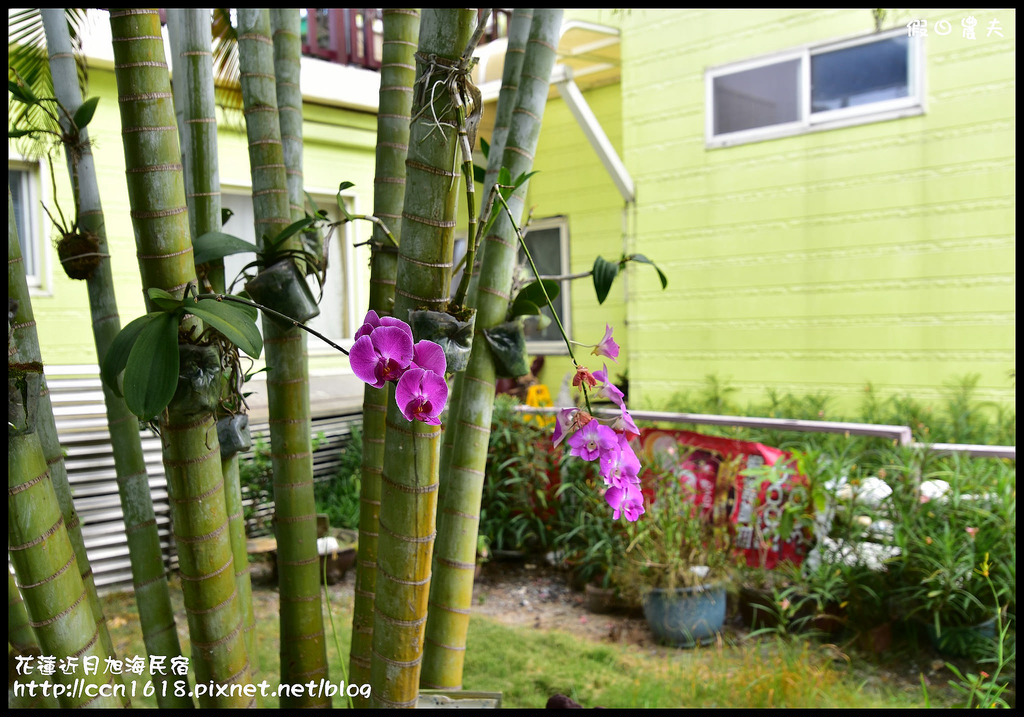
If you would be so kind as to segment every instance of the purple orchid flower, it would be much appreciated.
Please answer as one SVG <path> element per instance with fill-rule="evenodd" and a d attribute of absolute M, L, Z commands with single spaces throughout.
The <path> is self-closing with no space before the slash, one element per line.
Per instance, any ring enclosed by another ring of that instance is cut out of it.
<path fill-rule="evenodd" d="M 414 350 L 411 328 L 404 324 L 400 326 L 382 325 L 357 338 L 350 351 L 349 359 L 354 374 L 361 380 L 375 388 L 382 388 L 386 382 L 399 380 L 413 360 Z"/>
<path fill-rule="evenodd" d="M 577 408 L 565 408 L 558 411 L 556 415 L 556 422 L 552 437 L 553 446 L 557 446 L 571 434 L 576 429 L 580 426 L 580 421 L 584 412 Z"/>
<path fill-rule="evenodd" d="M 567 443 L 571 449 L 570 454 L 588 461 L 598 459 L 607 454 L 618 451 L 618 436 L 612 429 L 601 424 L 597 420 L 592 420 L 568 438 Z"/>
<path fill-rule="evenodd" d="M 608 380 L 607 364 L 604 364 L 602 370 L 593 373 L 593 377 L 599 381 L 600 385 L 595 392 L 594 396 L 597 398 L 603 398 L 611 401 L 617 405 L 620 409 L 624 409 L 624 393 Z"/>
<path fill-rule="evenodd" d="M 614 419 L 610 425 L 617 432 L 623 434 L 628 438 L 639 437 L 640 431 L 624 405 L 621 405 L 621 415 Z"/>
<path fill-rule="evenodd" d="M 428 340 L 421 340 L 414 345 L 412 364 L 416 367 L 431 371 L 441 376 L 445 374 L 447 366 L 446 359 L 443 348 L 436 343 Z"/>
<path fill-rule="evenodd" d="M 448 395 L 448 387 L 442 375 L 431 370 L 413 367 L 404 372 L 395 389 L 395 401 L 407 420 L 416 420 L 433 425 L 440 425 L 440 413 L 444 410 Z"/>
<path fill-rule="evenodd" d="M 618 434 L 619 451 L 603 455 L 600 459 L 600 469 L 607 485 L 618 488 L 623 489 L 628 485 L 639 481 L 638 475 L 641 468 L 640 462 L 628 441 L 626 436 Z"/>
<path fill-rule="evenodd" d="M 593 349 L 592 354 L 607 357 L 611 359 L 617 363 L 617 359 L 620 349 L 619 345 L 612 339 L 612 328 L 606 323 L 606 331 L 604 337 Z"/>
<path fill-rule="evenodd" d="M 612 487 L 608 488 L 605 494 L 606 501 L 613 510 L 613 519 L 618 519 L 623 513 L 629 522 L 635 522 L 645 511 L 643 504 L 643 495 L 638 484 L 629 483 L 624 488 Z"/>
<path fill-rule="evenodd" d="M 380 317 L 375 310 L 369 310 L 364 318 L 364 322 L 356 332 L 354 338 L 357 339 L 364 335 L 369 335 L 374 330 L 382 326 L 390 326 L 405 327 L 412 333 L 407 324 L 399 319 L 389 316 Z"/>

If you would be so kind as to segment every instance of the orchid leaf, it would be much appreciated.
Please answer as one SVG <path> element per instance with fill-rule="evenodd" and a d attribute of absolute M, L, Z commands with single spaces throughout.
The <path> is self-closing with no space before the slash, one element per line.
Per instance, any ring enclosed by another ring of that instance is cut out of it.
<path fill-rule="evenodd" d="M 339 210 L 346 220 L 351 221 L 353 218 L 345 206 L 344 200 L 342 196 L 343 191 L 354 186 L 354 183 L 346 181 L 340 183 L 337 195 L 337 202 Z"/>
<path fill-rule="evenodd" d="M 21 85 L 17 82 L 13 80 L 9 80 L 9 91 L 14 98 L 25 104 L 37 104 L 39 100 L 27 85 Z"/>
<path fill-rule="evenodd" d="M 101 377 L 104 383 L 118 396 L 122 396 L 117 378 L 125 368 L 131 350 L 138 338 L 141 331 L 162 312 L 153 312 L 137 318 L 122 328 L 111 343 L 103 360 L 101 368 Z"/>
<path fill-rule="evenodd" d="M 541 307 L 548 306 L 544 295 L 545 289 L 552 302 L 559 295 L 560 287 L 557 281 L 548 279 L 530 283 L 519 292 L 512 304 L 511 313 L 513 317 L 528 314 L 540 314 Z"/>
<path fill-rule="evenodd" d="M 162 289 L 152 287 L 147 290 L 150 300 L 164 311 L 172 312 L 182 307 L 184 302 L 168 292 Z"/>
<path fill-rule="evenodd" d="M 599 255 L 595 260 L 592 271 L 595 291 L 599 304 L 603 303 L 609 293 L 611 286 L 619 271 L 619 265 L 608 261 Z"/>
<path fill-rule="evenodd" d="M 195 239 L 193 243 L 194 261 L 197 266 L 202 264 L 221 259 L 228 255 L 240 253 L 256 252 L 256 247 L 238 237 L 217 231 L 212 231 L 204 234 Z"/>
<path fill-rule="evenodd" d="M 144 420 L 151 420 L 161 413 L 171 401 L 177 387 L 179 364 L 179 355 L 177 343 L 179 318 L 171 313 L 159 312 L 143 327 L 130 351 L 124 371 L 123 391 L 126 405 L 131 412 Z"/>
<path fill-rule="evenodd" d="M 98 96 L 87 99 L 83 102 L 76 111 L 73 117 L 73 121 L 75 126 L 79 131 L 85 128 L 91 121 L 94 115 L 100 98 Z"/>
<path fill-rule="evenodd" d="M 650 264 L 657 272 L 661 281 L 662 289 L 667 288 L 667 278 L 660 268 L 652 261 L 645 256 L 640 254 L 635 254 L 628 257 L 629 260 Z"/>
<path fill-rule="evenodd" d="M 296 234 L 305 229 L 315 221 L 315 217 L 307 214 L 305 217 L 290 224 L 268 242 L 269 248 L 274 249 Z"/>
<path fill-rule="evenodd" d="M 221 333 L 230 341 L 241 349 L 252 358 L 258 358 L 263 349 L 263 340 L 253 317 L 241 307 L 230 303 L 213 299 L 203 299 L 189 306 L 188 311 L 198 317 Z"/>

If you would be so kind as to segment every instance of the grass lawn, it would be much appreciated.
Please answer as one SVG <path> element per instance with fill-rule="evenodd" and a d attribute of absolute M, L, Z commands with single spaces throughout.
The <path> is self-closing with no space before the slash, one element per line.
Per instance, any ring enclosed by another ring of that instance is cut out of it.
<path fill-rule="evenodd" d="M 542 708 L 551 695 L 561 692 L 587 707 L 639 708 L 921 708 L 927 704 L 920 689 L 907 689 L 880 677 L 867 666 L 853 666 L 836 648 L 801 641 L 790 643 L 772 640 L 686 650 L 658 650 L 596 642 L 565 632 L 512 627 L 475 615 L 471 622 L 463 688 L 503 693 L 503 708 Z M 279 676 L 277 598 L 273 590 L 258 588 L 254 592 L 259 648 L 254 683 L 265 680 L 276 686 Z M 347 668 L 351 621 L 351 576 L 344 583 L 329 589 L 338 643 L 325 614 L 331 680 L 336 684 L 344 679 L 343 664 Z M 134 600 L 130 593 L 113 593 L 104 597 L 105 612 L 119 657 L 145 654 Z M 186 633 L 180 591 L 172 582 L 172 597 L 178 612 L 178 633 Z M 156 707 L 155 698 L 134 698 L 133 707 Z M 149 675 L 137 676 L 139 696 Z M 277 708 L 277 698 L 267 698 L 262 707 Z M 930 706 L 944 706 L 931 689 Z M 335 698 L 334 707 L 346 707 L 345 699 Z"/>

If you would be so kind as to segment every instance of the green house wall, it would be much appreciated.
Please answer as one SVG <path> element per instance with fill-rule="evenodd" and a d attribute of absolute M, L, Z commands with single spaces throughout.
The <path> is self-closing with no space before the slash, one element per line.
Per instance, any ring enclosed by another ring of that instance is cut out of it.
<path fill-rule="evenodd" d="M 922 115 L 716 149 L 705 148 L 705 69 L 797 47 L 873 32 L 873 16 L 866 10 L 649 10 L 582 12 L 579 17 L 621 26 L 621 143 L 623 159 L 637 186 L 636 223 L 629 236 L 630 247 L 653 258 L 670 278 L 666 292 L 639 267 L 630 270 L 625 318 L 631 405 L 635 408 L 662 408 L 675 392 L 699 388 L 711 374 L 739 389 L 739 402 L 764 400 L 766 390 L 832 394 L 835 409 L 855 410 L 868 382 L 884 392 L 910 393 L 923 401 L 939 397 L 945 384 L 967 374 L 979 374 L 978 398 L 1013 402 L 1015 355 L 1015 12 L 978 10 L 977 40 L 962 39 L 959 20 L 969 11 L 891 11 L 884 28 L 902 27 L 913 18 L 951 21 L 953 33 L 925 38 L 926 109 Z M 589 235 L 573 233 L 574 264 L 583 269 Z M 573 305 L 591 328 L 602 322 L 595 307 Z M 1004 38 L 985 35 L 991 19 L 998 19 Z M 607 105 L 596 114 L 613 126 L 618 119 Z"/>

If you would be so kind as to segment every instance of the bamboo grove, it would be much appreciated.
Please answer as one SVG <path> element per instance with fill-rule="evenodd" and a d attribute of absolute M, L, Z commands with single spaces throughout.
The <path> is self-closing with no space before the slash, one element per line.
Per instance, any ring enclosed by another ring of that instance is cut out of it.
<path fill-rule="evenodd" d="M 154 9 L 111 9 L 110 23 L 128 195 L 147 314 L 121 326 L 114 295 L 103 213 L 86 126 L 92 117 L 74 66 L 70 17 L 61 9 L 41 10 L 49 70 L 10 84 L 14 98 L 34 110 L 50 101 L 74 195 L 76 230 L 93 242 L 99 262 L 87 279 L 97 362 L 104 370 L 104 392 L 142 633 L 148 654 L 188 658 L 194 682 L 228 687 L 255 683 L 260 665 L 236 453 L 219 443 L 220 422 L 245 420 L 238 352 L 257 358 L 265 350 L 279 576 L 280 685 L 325 680 L 372 686 L 353 706 L 414 707 L 421 688 L 461 689 L 478 526 L 495 379 L 494 363 L 483 332 L 507 319 L 517 250 L 517 236 L 561 26 L 560 9 L 516 9 L 509 24 L 509 41 L 486 174 L 478 194 L 471 155 L 483 102 L 470 77 L 484 14 L 471 9 L 384 9 L 368 311 L 412 323 L 414 315 L 436 311 L 475 321 L 467 367 L 449 375 L 448 411 L 439 427 L 403 418 L 392 387 L 364 389 L 359 537 L 350 653 L 329 670 L 317 548 L 306 331 L 264 313 L 260 338 L 254 308 L 206 298 L 229 292 L 221 253 L 200 249 L 222 227 L 210 9 L 168 9 L 171 57 L 165 57 L 160 13 Z M 13 217 L 9 221 L 9 560 L 9 641 L 17 653 L 116 657 L 96 592 L 57 439 Z M 307 204 L 302 182 L 302 109 L 299 10 L 239 8 L 233 28 L 261 270 L 279 262 L 294 265 L 300 281 L 319 268 L 303 237 L 316 235 L 324 221 Z M 135 416 L 159 429 L 186 622 L 176 625 Z M 192 701 L 182 676 L 165 675 L 157 694 L 160 707 L 260 707 L 259 699 L 235 690 L 212 690 Z M 470 222 L 466 291 L 452 286 L 454 238 L 460 204 Z M 127 699 L 63 697 L 59 706 L 128 707 Z M 281 707 L 331 707 L 330 697 L 307 695 L 281 699 Z M 505 211 L 493 201 L 499 176 L 521 178 L 504 189 Z"/>

